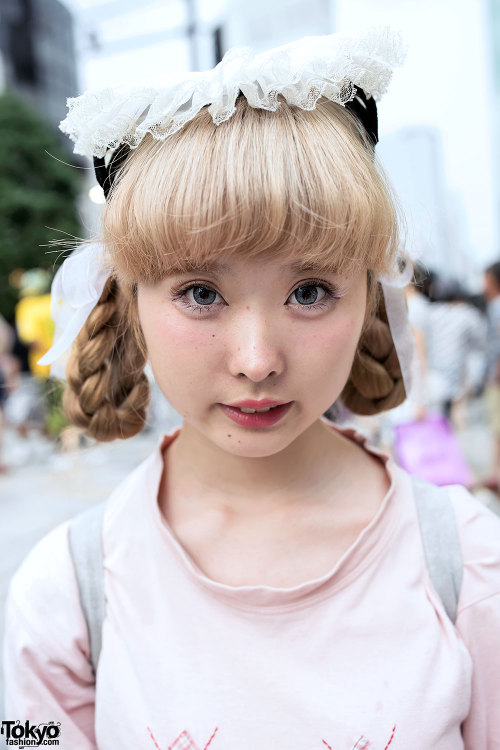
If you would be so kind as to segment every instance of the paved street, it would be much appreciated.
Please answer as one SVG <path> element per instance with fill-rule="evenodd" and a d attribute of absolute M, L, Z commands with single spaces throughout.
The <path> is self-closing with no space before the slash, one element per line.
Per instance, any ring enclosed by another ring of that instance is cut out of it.
<path fill-rule="evenodd" d="M 10 432 L 6 440 L 8 447 L 5 458 L 15 465 L 10 473 L 0 476 L 0 593 L 0 636 L 3 629 L 3 607 L 10 577 L 34 544 L 52 528 L 93 504 L 106 498 L 119 481 L 153 450 L 158 440 L 159 431 L 154 429 L 131 440 L 117 441 L 63 453 L 56 452 L 52 444 L 37 437 L 25 442 Z M 483 406 L 479 403 L 473 407 L 470 426 L 460 431 L 459 438 L 472 468 L 479 477 L 488 475 L 491 452 L 489 433 L 483 425 Z M 486 491 L 480 491 L 480 498 L 500 515 L 500 502 L 496 496 Z M 165 431 L 169 431 L 180 421 L 177 414 L 168 413 L 161 416 Z"/>

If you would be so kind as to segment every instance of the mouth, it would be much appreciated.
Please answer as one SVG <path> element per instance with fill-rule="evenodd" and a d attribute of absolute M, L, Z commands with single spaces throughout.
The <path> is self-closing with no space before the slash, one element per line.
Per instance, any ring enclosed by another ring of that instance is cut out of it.
<path fill-rule="evenodd" d="M 272 426 L 282 419 L 292 406 L 293 402 L 286 403 L 276 403 L 274 406 L 268 405 L 257 408 L 245 405 L 246 406 L 231 406 L 223 404 L 219 404 L 226 415 L 234 422 L 248 428 L 263 428 Z"/>

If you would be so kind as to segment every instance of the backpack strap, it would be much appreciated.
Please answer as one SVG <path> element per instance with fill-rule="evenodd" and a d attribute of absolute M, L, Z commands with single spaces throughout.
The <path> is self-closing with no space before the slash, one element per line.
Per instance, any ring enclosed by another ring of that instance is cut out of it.
<path fill-rule="evenodd" d="M 449 494 L 444 488 L 435 486 L 416 477 L 412 477 L 416 506 L 423 546 L 429 573 L 433 586 L 440 597 L 449 619 L 455 624 L 463 574 L 463 562 L 457 525 L 453 508 Z"/>
<path fill-rule="evenodd" d="M 101 503 L 80 514 L 71 520 L 69 526 L 69 545 L 79 590 L 81 607 L 88 629 L 90 653 L 89 659 L 95 676 L 101 648 L 102 628 L 105 610 L 103 559 L 102 540 L 102 529 L 103 517 L 106 504 Z"/>

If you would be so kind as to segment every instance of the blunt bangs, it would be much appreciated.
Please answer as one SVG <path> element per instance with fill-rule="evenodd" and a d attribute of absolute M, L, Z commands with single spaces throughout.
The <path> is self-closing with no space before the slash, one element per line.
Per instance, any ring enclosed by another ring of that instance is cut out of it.
<path fill-rule="evenodd" d="M 311 112 L 288 106 L 283 100 L 277 112 L 253 109 L 241 95 L 231 119 L 216 127 L 206 109 L 180 131 L 161 142 L 148 136 L 129 156 L 116 180 L 103 215 L 103 241 L 111 254 L 117 277 L 130 283 L 155 283 L 170 274 L 198 270 L 229 257 L 255 259 L 272 254 L 308 267 L 348 274 L 364 268 L 376 274 L 390 273 L 398 248 L 398 216 L 392 192 L 374 158 L 372 149 L 356 119 L 344 107 L 322 99 Z"/>

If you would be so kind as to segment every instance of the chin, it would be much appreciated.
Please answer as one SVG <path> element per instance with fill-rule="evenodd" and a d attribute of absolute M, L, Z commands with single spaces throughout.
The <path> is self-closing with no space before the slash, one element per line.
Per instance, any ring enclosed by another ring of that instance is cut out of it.
<path fill-rule="evenodd" d="M 263 458 L 275 455 L 285 449 L 295 440 L 297 436 L 273 435 L 262 430 L 247 434 L 243 433 L 239 434 L 234 430 L 231 437 L 216 441 L 219 447 L 232 455 L 247 458 Z"/>

